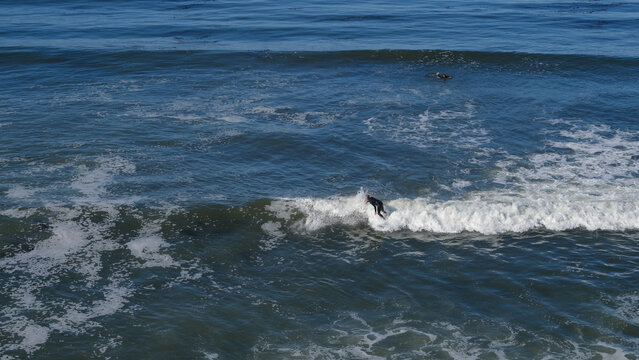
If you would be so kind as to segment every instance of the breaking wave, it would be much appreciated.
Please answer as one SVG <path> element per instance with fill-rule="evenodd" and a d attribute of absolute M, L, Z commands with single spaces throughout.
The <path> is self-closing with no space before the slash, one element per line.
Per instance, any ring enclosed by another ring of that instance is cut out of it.
<path fill-rule="evenodd" d="M 545 151 L 523 157 L 509 155 L 498 162 L 493 175 L 494 190 L 468 192 L 458 199 L 442 200 L 430 197 L 392 199 L 385 202 L 389 213 L 384 220 L 374 215 L 372 207 L 365 204 L 365 193 L 363 189 L 353 196 L 334 196 L 327 198 L 290 198 L 274 200 L 269 208 L 281 219 L 296 219 L 292 225 L 300 229 L 312 231 L 336 224 L 354 225 L 365 222 L 378 231 L 396 231 L 403 230 L 454 233 L 469 231 L 487 234 L 530 231 L 536 229 L 559 231 L 574 229 L 621 231 L 639 229 L 639 195 L 637 177 L 639 173 L 637 158 L 639 143 L 634 133 L 613 130 L 605 125 L 559 131 L 558 140 L 547 142 Z M 299 220 L 293 214 L 302 214 Z"/>

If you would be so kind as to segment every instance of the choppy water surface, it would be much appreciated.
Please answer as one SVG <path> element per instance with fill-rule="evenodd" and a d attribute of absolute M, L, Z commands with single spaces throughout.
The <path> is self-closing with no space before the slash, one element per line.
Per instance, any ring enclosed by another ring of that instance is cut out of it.
<path fill-rule="evenodd" d="M 33 358 L 356 359 L 639 359 L 639 103 L 638 5 L 633 2 L 483 2 L 375 3 L 171 2 L 30 2 L 0 4 L 0 359 Z M 383 200 L 389 213 L 382 221 L 364 201 L 366 193 Z M 453 75 L 447 82 L 434 78 L 436 71 Z"/>

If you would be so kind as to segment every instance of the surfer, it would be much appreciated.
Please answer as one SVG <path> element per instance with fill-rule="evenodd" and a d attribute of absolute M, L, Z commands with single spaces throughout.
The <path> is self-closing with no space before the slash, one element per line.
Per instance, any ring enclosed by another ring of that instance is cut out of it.
<path fill-rule="evenodd" d="M 436 72 L 435 77 L 437 77 L 439 79 L 445 80 L 452 79 L 452 76 L 450 76 L 446 74 L 440 74 L 440 72 Z"/>
<path fill-rule="evenodd" d="M 379 200 L 375 198 L 368 195 L 366 195 L 366 202 L 364 203 L 369 203 L 374 206 L 376 216 L 377 215 L 378 215 L 384 219 L 384 217 L 382 214 L 382 212 L 386 213 L 385 209 L 384 211 L 383 203 Z"/>

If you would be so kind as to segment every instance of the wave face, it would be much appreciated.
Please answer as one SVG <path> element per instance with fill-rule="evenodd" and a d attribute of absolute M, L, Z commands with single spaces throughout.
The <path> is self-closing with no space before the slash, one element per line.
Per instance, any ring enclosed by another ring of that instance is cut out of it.
<path fill-rule="evenodd" d="M 343 65 L 347 64 L 368 63 L 390 64 L 395 63 L 428 66 L 443 64 L 466 67 L 489 66 L 498 71 L 547 72 L 556 70 L 571 71 L 625 73 L 639 66 L 639 56 L 624 56 L 581 54 L 549 54 L 541 52 L 486 51 L 440 49 L 394 49 L 328 50 L 319 51 L 309 50 L 280 51 L 264 50 L 258 51 L 234 50 L 178 50 L 156 49 L 143 50 L 139 49 L 65 49 L 47 48 L 5 47 L 0 50 L 0 64 L 7 66 L 56 66 L 72 68 L 83 67 L 90 69 L 99 69 L 114 68 L 120 73 L 135 73 L 151 67 L 187 68 L 231 67 L 243 64 L 260 64 L 265 67 L 271 64 L 281 64 L 291 66 L 317 66 L 328 63 Z"/>

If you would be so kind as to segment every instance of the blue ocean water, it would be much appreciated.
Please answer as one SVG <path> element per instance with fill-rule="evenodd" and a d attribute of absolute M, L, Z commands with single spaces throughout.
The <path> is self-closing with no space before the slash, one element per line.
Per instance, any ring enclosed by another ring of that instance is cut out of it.
<path fill-rule="evenodd" d="M 0 359 L 461 359 L 639 359 L 639 39 L 639 3 L 619 1 L 503 1 L 358 2 L 190 1 L 21 1 L 0 3 Z M 367 193 L 385 202 L 386 219 L 379 218 L 364 201 Z M 436 77 L 437 71 L 453 76 L 448 81 Z"/>

